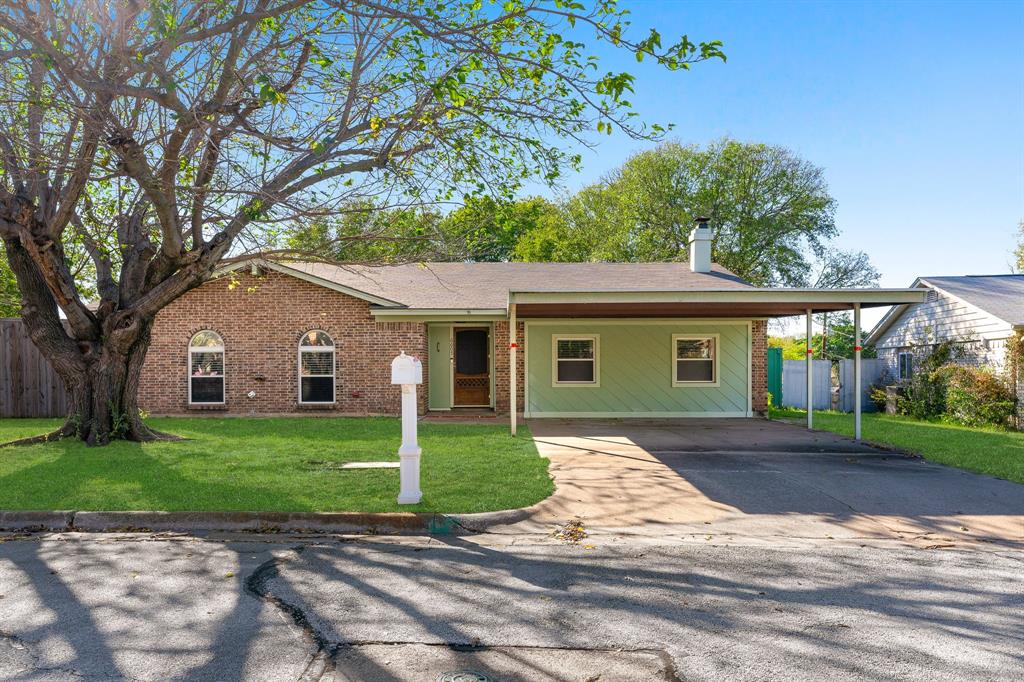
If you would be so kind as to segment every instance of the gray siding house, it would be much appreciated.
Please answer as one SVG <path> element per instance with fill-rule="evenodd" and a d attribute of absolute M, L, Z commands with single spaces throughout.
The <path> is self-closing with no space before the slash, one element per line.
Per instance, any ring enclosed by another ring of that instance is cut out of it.
<path fill-rule="evenodd" d="M 896 380 L 907 378 L 913 370 L 915 361 L 928 353 L 937 344 L 947 340 L 964 340 L 965 356 L 963 362 L 978 366 L 989 367 L 999 372 L 1007 371 L 1006 348 L 1007 340 L 1019 329 L 1024 329 L 1024 275 L 986 275 L 976 276 L 921 277 L 911 287 L 928 289 L 925 302 L 894 306 L 869 334 L 867 344 L 876 346 L 878 357 L 885 361 L 891 377 Z"/>

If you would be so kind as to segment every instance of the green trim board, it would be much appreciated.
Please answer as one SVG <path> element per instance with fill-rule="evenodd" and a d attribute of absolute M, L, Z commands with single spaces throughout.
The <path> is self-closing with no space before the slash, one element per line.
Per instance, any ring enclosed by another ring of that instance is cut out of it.
<path fill-rule="evenodd" d="M 693 323 L 682 320 L 612 320 L 597 322 L 589 320 L 529 320 L 526 324 L 525 358 L 526 376 L 525 417 L 604 417 L 751 416 L 751 324 L 749 320 L 737 320 Z M 556 336 L 599 336 L 599 384 L 582 391 L 575 387 L 552 385 L 552 339 Z M 673 335 L 704 335 L 717 337 L 717 384 L 673 385 L 674 371 L 672 341 Z"/>

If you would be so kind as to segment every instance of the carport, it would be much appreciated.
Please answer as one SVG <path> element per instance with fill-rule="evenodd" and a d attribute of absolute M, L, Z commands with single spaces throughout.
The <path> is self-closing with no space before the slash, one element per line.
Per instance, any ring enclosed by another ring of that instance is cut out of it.
<path fill-rule="evenodd" d="M 700 336 L 707 338 L 715 374 L 709 378 L 718 379 L 719 361 L 715 356 L 723 325 L 749 324 L 780 317 L 805 316 L 808 344 L 806 352 L 808 395 L 813 393 L 813 373 L 810 369 L 814 354 L 811 344 L 813 314 L 852 310 L 856 332 L 854 351 L 855 437 L 861 438 L 861 312 L 863 308 L 919 303 L 924 301 L 925 292 L 919 289 L 831 289 L 734 287 L 714 289 L 645 290 L 640 282 L 635 290 L 576 291 L 510 290 L 508 300 L 509 327 L 515 330 L 519 322 L 551 325 L 557 322 L 575 325 L 586 333 L 561 335 L 562 339 L 587 341 L 586 351 L 594 369 L 586 369 L 595 388 L 600 386 L 600 364 L 597 357 L 599 334 L 586 326 L 588 322 L 608 330 L 633 325 L 658 324 L 702 325 Z M 665 416 L 752 416 L 749 401 L 757 382 L 766 382 L 766 376 L 752 372 L 754 348 L 753 335 L 748 331 L 746 373 L 747 410 L 718 414 L 695 411 Z M 520 374 L 517 338 L 508 342 L 510 422 L 512 435 L 517 432 L 517 381 Z M 531 372 L 529 357 L 524 360 L 525 412 L 529 417 L 531 384 L 535 390 L 548 390 L 548 381 L 554 386 L 553 369 L 548 373 Z M 673 394 L 707 395 L 705 387 L 719 388 L 721 384 L 711 380 L 699 385 L 694 382 L 676 381 L 674 374 L 671 383 Z M 655 414 L 626 407 L 613 412 L 590 413 L 586 410 L 577 411 L 573 416 L 651 417 Z M 563 392 L 564 400 L 584 402 L 596 393 L 574 389 L 574 393 Z M 807 428 L 813 428 L 813 409 L 809 404 L 807 412 Z M 666 388 L 647 378 L 647 390 Z M 644 386 L 630 386 L 635 393 L 645 391 Z M 670 337 L 688 339 L 691 335 L 679 333 Z M 561 358 L 553 356 L 549 362 L 553 367 Z M 551 346 L 559 340 L 553 336 Z"/>
<path fill-rule="evenodd" d="M 517 528 L 520 532 L 545 532 L 553 525 L 577 519 L 595 533 L 629 534 L 702 539 L 755 538 L 791 541 L 798 539 L 831 539 L 851 541 L 862 539 L 915 540 L 928 545 L 949 540 L 996 542 L 1024 546 L 1024 486 L 936 464 L 823 431 L 808 430 L 799 425 L 763 419 L 617 420 L 583 419 L 531 419 L 527 422 L 540 454 L 548 459 L 556 487 L 553 495 L 531 509 Z"/>

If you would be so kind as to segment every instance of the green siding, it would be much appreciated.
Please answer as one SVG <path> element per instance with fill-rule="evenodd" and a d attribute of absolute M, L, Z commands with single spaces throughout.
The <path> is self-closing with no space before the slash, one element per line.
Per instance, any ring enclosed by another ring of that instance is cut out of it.
<path fill-rule="evenodd" d="M 428 324 L 428 404 L 430 409 L 450 409 L 452 404 L 451 387 L 451 324 Z"/>
<path fill-rule="evenodd" d="M 589 414 L 682 415 L 746 415 L 748 411 L 748 323 L 621 323 L 604 321 L 591 323 L 527 323 L 526 364 L 528 385 L 527 409 L 530 414 L 557 414 L 585 416 Z M 671 338 L 673 334 L 719 334 L 718 361 L 719 387 L 672 387 L 673 368 Z M 552 335 L 586 335 L 599 334 L 599 386 L 552 386 Z"/>

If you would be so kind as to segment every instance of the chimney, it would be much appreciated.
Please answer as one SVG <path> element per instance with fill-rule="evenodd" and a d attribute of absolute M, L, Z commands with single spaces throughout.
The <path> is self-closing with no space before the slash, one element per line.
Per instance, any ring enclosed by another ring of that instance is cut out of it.
<path fill-rule="evenodd" d="M 711 272 L 712 231 L 708 225 L 708 218 L 700 217 L 695 219 L 696 226 L 690 234 L 690 249 L 689 260 L 691 271 L 698 273 L 707 273 Z"/>

